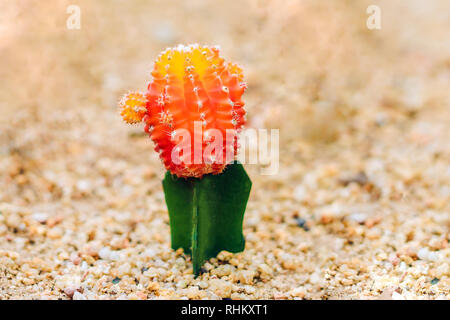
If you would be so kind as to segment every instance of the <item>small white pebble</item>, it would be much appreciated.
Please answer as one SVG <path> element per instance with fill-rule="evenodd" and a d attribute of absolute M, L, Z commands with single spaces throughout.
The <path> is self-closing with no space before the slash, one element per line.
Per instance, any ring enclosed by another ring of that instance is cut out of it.
<path fill-rule="evenodd" d="M 306 293 L 306 289 L 303 287 L 300 287 L 292 289 L 290 293 L 293 297 L 297 297 L 302 298 L 304 297 Z"/>
<path fill-rule="evenodd" d="M 428 249 L 429 248 L 422 248 L 418 251 L 420 252 L 417 252 L 417 256 L 418 256 L 420 260 L 428 260 L 428 259 L 430 252 Z"/>
<path fill-rule="evenodd" d="M 439 260 L 439 256 L 437 252 L 432 252 L 434 251 L 430 252 L 429 252 L 428 256 L 428 260 L 431 261 L 435 261 Z"/>
<path fill-rule="evenodd" d="M 341 238 L 337 238 L 336 240 L 335 238 L 334 244 L 334 248 L 336 251 L 341 250 L 344 246 L 346 240 Z"/>
<path fill-rule="evenodd" d="M 40 223 L 45 223 L 48 219 L 48 214 L 40 212 L 37 212 L 33 214 L 32 217 L 34 220 Z"/>
<path fill-rule="evenodd" d="M 122 264 L 118 267 L 118 271 L 120 275 L 126 275 L 130 274 L 131 268 L 130 264 L 128 263 L 124 263 Z"/>
<path fill-rule="evenodd" d="M 294 190 L 294 199 L 298 201 L 303 201 L 306 197 L 306 188 L 304 186 L 300 185 L 298 185 Z"/>
<path fill-rule="evenodd" d="M 407 270 L 407 266 L 405 262 L 402 261 L 399 266 L 399 270 L 403 272 Z"/>
<path fill-rule="evenodd" d="M 316 273 L 314 273 L 310 276 L 309 281 L 311 284 L 315 284 L 319 283 L 321 279 L 319 275 Z"/>
<path fill-rule="evenodd" d="M 110 258 L 111 252 L 110 248 L 108 247 L 102 247 L 104 248 L 100 249 L 99 253 L 99 257 L 104 260 L 108 260 Z"/>
<path fill-rule="evenodd" d="M 109 259 L 113 261 L 117 261 L 121 259 L 120 258 L 121 256 L 119 252 L 115 251 L 111 251 L 109 258 Z"/>
<path fill-rule="evenodd" d="M 89 267 L 86 261 L 82 261 L 80 269 L 83 271 L 86 271 Z"/>
<path fill-rule="evenodd" d="M 87 300 L 87 299 L 84 295 L 77 291 L 76 291 L 73 296 L 73 300 Z"/>
<path fill-rule="evenodd" d="M 76 185 L 78 190 L 84 192 L 88 192 L 91 188 L 91 183 L 87 180 L 79 180 Z"/>
<path fill-rule="evenodd" d="M 436 271 L 438 276 L 441 277 L 446 274 L 450 273 L 450 268 L 448 264 L 449 263 L 443 263 L 438 267 L 437 267 Z"/>
<path fill-rule="evenodd" d="M 367 219 L 367 215 L 363 213 L 354 213 L 350 215 L 350 219 L 356 222 L 361 224 L 365 222 Z"/>
<path fill-rule="evenodd" d="M 395 300 L 406 300 L 405 297 L 395 291 L 394 291 L 392 295 L 392 299 Z"/>
<path fill-rule="evenodd" d="M 156 256 L 156 251 L 150 248 L 146 249 L 143 253 L 143 256 L 146 257 L 152 258 L 152 257 Z"/>
<path fill-rule="evenodd" d="M 246 220 L 246 225 L 249 227 L 256 227 L 260 222 L 260 221 L 259 217 L 251 217 Z"/>

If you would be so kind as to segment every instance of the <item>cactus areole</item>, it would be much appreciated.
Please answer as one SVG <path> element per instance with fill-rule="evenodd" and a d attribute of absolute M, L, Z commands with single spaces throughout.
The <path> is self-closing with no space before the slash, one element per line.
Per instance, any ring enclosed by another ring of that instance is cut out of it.
<path fill-rule="evenodd" d="M 167 49 L 158 56 L 152 72 L 153 79 L 149 84 L 146 92 L 130 92 L 124 95 L 119 103 L 120 113 L 124 121 L 131 124 L 144 122 L 146 131 L 155 144 L 155 148 L 167 170 L 163 183 L 165 198 L 169 213 L 172 249 L 182 248 L 191 255 L 195 275 L 199 274 L 203 263 L 223 250 L 238 252 L 243 251 L 245 243 L 242 231 L 243 217 L 251 187 L 251 182 L 242 165 L 235 160 L 238 146 L 238 135 L 245 123 L 245 113 L 244 104 L 241 98 L 246 88 L 241 68 L 235 64 L 227 62 L 219 56 L 219 48 L 195 45 L 179 46 Z"/>

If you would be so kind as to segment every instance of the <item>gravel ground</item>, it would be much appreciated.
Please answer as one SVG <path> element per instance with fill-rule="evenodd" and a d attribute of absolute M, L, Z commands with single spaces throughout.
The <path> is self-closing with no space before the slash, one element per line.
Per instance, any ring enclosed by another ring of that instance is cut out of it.
<path fill-rule="evenodd" d="M 213 31 L 222 30 L 221 39 L 198 30 L 184 18 L 173 26 L 154 30 L 155 43 L 138 53 L 136 42 L 121 50 L 106 30 L 119 21 L 117 12 L 105 11 L 106 20 L 82 32 L 88 40 L 79 40 L 65 30 L 24 32 L 30 25 L 19 24 L 13 37 L 5 37 L 3 70 L 10 81 L 0 94 L 0 299 L 412 299 L 450 299 L 450 149 L 449 40 L 435 50 L 423 33 L 413 40 L 408 37 L 397 46 L 396 37 L 373 53 L 370 59 L 382 65 L 367 65 L 364 57 L 355 59 L 362 64 L 349 71 L 346 54 L 334 56 L 325 70 L 305 52 L 301 54 L 302 62 L 282 80 L 278 71 L 299 58 L 295 53 L 269 69 L 267 64 L 275 61 L 276 51 L 259 51 L 280 34 L 266 32 L 267 39 L 253 38 L 252 27 L 261 12 L 251 6 L 243 11 L 250 31 L 225 30 L 199 15 L 198 25 L 210 24 Z M 122 123 L 114 104 L 121 93 L 144 78 L 142 69 L 169 41 L 191 41 L 191 37 L 169 36 L 184 26 L 196 35 L 193 39 L 220 42 L 226 56 L 243 62 L 248 75 L 249 88 L 247 100 L 250 127 L 280 128 L 280 169 L 277 175 L 262 176 L 257 165 L 246 165 L 253 187 L 244 222 L 245 251 L 238 254 L 223 252 L 205 264 L 203 274 L 194 279 L 190 258 L 171 249 L 168 216 L 161 184 L 164 170 L 141 127 L 130 127 Z M 297 11 L 290 7 L 295 22 L 320 21 L 331 12 L 351 12 L 351 8 L 303 8 Z M 127 26 L 144 23 L 136 1 L 136 8 L 115 4 Z M 25 57 L 39 58 L 39 51 L 25 52 L 19 48 L 43 48 L 44 38 L 52 44 L 32 70 Z M 107 10 L 102 4 L 81 3 L 89 24 L 89 11 Z M 225 19 L 233 14 L 234 6 L 221 2 L 225 7 L 218 17 Z M 191 10 L 212 9 L 208 2 L 193 1 Z M 363 34 L 364 46 L 370 53 L 377 41 Z M 290 40 L 285 35 L 276 39 L 275 47 L 285 49 Z M 38 17 L 48 10 L 37 2 L 31 2 L 36 10 L 33 14 Z M 295 89 L 296 77 L 314 79 Z M 28 17 L 20 8 L 8 8 L 7 13 Z M 101 37 L 103 46 L 93 48 L 86 45 Z M 132 39 L 141 36 L 131 26 L 126 31 Z M 366 85 L 336 81 L 341 76 Z M 304 47 L 315 48 L 315 42 L 306 37 Z M 372 69 L 375 75 L 369 78 L 361 65 Z M 404 55 L 399 63 L 391 61 L 401 51 Z M 228 43 L 242 44 L 246 40 L 251 44 L 236 48 Z M 323 29 L 324 34 L 335 35 L 335 29 Z M 354 41 L 351 35 L 342 35 L 342 41 Z M 168 4 L 168 13 L 177 6 Z M 269 30 L 274 30 L 274 25 L 267 21 Z M 27 42 L 32 34 L 37 42 Z M 23 65 L 4 69 L 19 62 Z M 63 4 L 53 10 L 65 10 Z M 319 66 L 308 69 L 310 62 Z"/>

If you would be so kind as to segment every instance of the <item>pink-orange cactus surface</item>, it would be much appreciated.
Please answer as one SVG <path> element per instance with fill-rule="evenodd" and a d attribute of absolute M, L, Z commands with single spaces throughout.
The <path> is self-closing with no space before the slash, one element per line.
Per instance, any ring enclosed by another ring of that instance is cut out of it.
<path fill-rule="evenodd" d="M 123 96 L 119 104 L 121 115 L 126 123 L 135 123 L 144 122 L 146 131 L 155 143 L 155 148 L 168 171 L 180 177 L 200 177 L 207 173 L 219 174 L 236 155 L 238 144 L 238 134 L 245 123 L 245 113 L 244 104 L 241 97 L 247 85 L 243 82 L 242 69 L 235 64 L 225 61 L 220 57 L 218 48 L 195 45 L 184 46 L 180 44 L 177 48 L 168 48 L 157 57 L 152 74 L 154 80 L 149 83 L 147 93 L 131 92 Z M 219 145 L 221 149 L 211 155 L 205 155 L 203 151 L 208 149 L 208 146 L 220 139 L 216 134 L 210 134 L 212 128 L 220 132 L 223 140 Z M 181 130 L 189 133 L 189 148 L 180 148 L 180 139 L 177 133 Z M 203 153 L 197 158 L 199 150 Z M 175 160 L 174 154 L 178 154 Z"/>

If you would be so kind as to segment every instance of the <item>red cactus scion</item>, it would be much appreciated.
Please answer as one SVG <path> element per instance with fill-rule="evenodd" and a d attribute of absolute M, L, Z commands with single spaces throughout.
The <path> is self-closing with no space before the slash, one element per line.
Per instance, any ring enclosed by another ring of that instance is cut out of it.
<path fill-rule="evenodd" d="M 175 48 L 168 48 L 157 57 L 152 74 L 154 80 L 149 84 L 147 93 L 132 92 L 125 95 L 120 102 L 121 114 L 124 120 L 129 123 L 144 122 L 146 130 L 155 144 L 155 148 L 168 171 L 180 177 L 200 177 L 207 173 L 219 174 L 236 155 L 238 134 L 245 123 L 245 109 L 241 97 L 246 87 L 243 78 L 242 69 L 235 64 L 226 62 L 220 57 L 218 48 L 195 45 L 185 46 L 181 45 Z M 207 154 L 208 146 L 215 151 Z M 182 140 L 186 136 L 180 133 L 188 134 L 188 139 Z"/>

